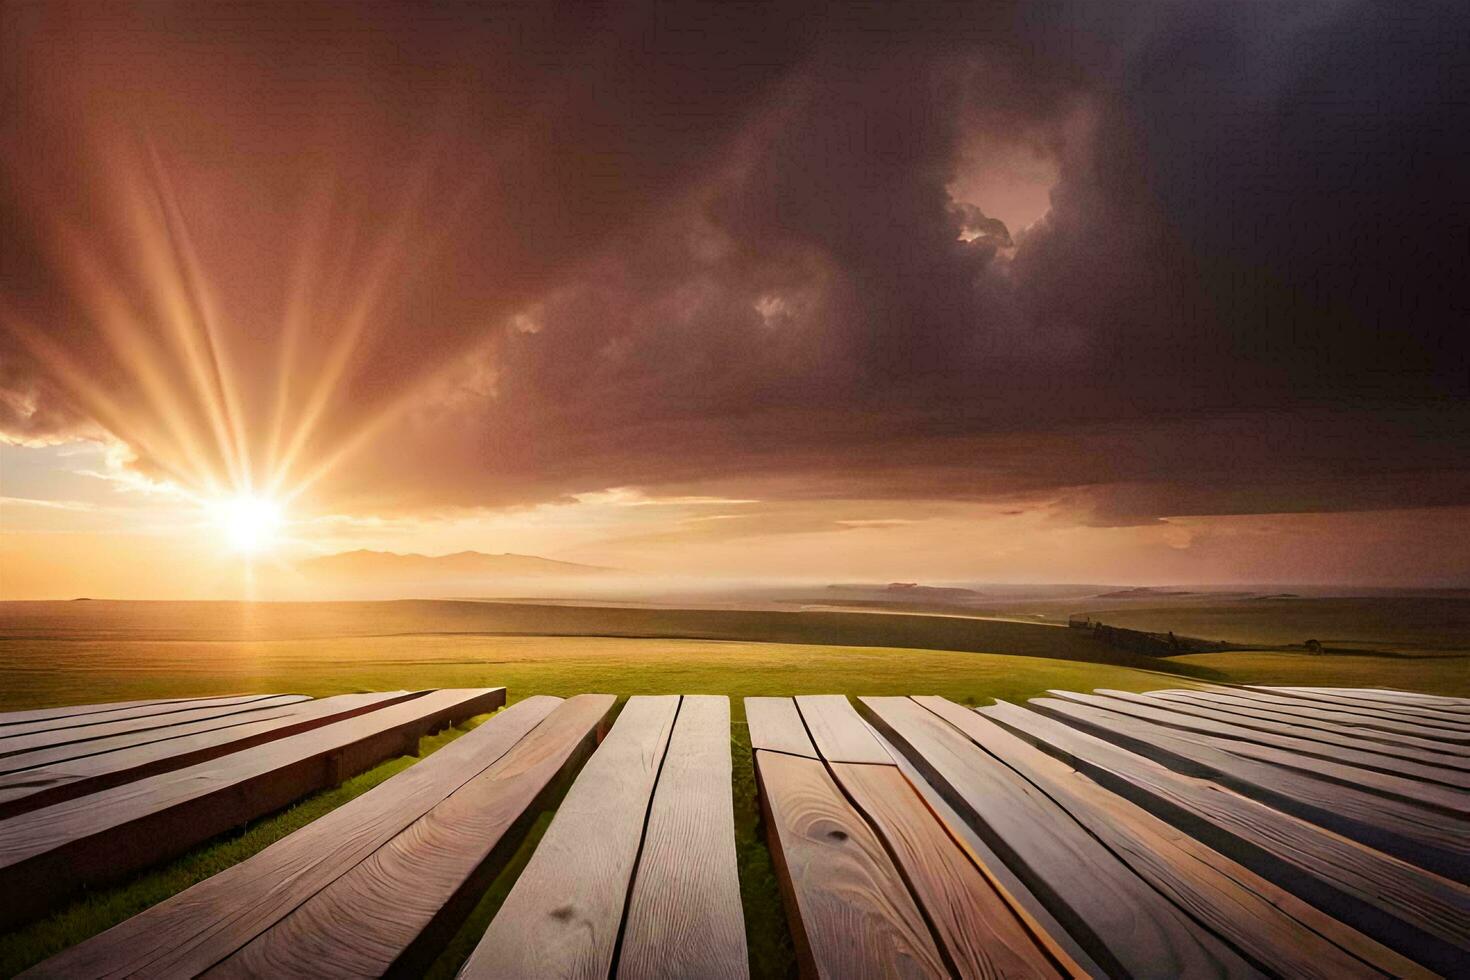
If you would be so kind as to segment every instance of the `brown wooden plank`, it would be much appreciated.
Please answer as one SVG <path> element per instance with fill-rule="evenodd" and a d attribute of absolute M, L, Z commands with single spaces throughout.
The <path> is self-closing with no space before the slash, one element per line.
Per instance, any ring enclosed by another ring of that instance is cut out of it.
<path fill-rule="evenodd" d="M 493 878 L 511 858 L 534 819 L 554 795 L 561 777 L 569 777 L 593 751 L 598 728 L 614 702 L 608 696 L 580 711 L 558 710 L 497 761 L 368 857 L 203 976 L 211 978 L 249 977 L 417 975 L 427 968 Z M 616 726 L 606 744 L 619 744 Z"/>
<path fill-rule="evenodd" d="M 152 727 L 142 719 L 155 718 L 161 719 L 155 724 L 168 724 L 168 716 L 199 711 L 245 705 L 263 700 L 288 698 L 294 701 L 310 700 L 306 695 L 280 694 L 245 694 L 218 697 L 183 699 L 175 701 L 143 702 L 101 712 L 90 712 L 39 719 L 31 722 L 15 723 L 0 729 L 0 748 L 8 749 L 11 739 L 75 728 L 82 729 L 100 725 L 113 725 L 127 721 L 142 722 L 138 727 Z"/>
<path fill-rule="evenodd" d="M 788 918 L 805 976 L 851 980 L 884 977 L 945 977 L 949 973 L 932 936 L 907 887 L 874 831 L 848 802 L 820 760 L 762 750 L 755 753 L 755 765 L 772 856 L 785 899 Z"/>
<path fill-rule="evenodd" d="M 6 760 L 11 766 L 23 764 L 28 753 L 64 745 L 80 745 L 121 735 L 146 731 L 165 732 L 199 721 L 231 717 L 238 718 L 271 711 L 310 700 L 304 695 L 273 695 L 244 701 L 171 711 L 161 714 L 103 722 L 91 721 L 86 724 L 13 735 L 0 740 L 0 760 Z"/>
<path fill-rule="evenodd" d="M 791 698 L 771 697 L 746 697 L 744 704 L 753 750 L 778 751 L 809 758 L 817 758 L 816 750 L 805 728 L 795 703 Z"/>
<path fill-rule="evenodd" d="M 64 706 L 30 709 L 0 713 L 0 728 L 16 725 L 28 725 L 52 720 L 156 706 L 163 706 L 193 701 L 208 700 L 205 698 L 175 698 L 171 699 L 154 699 Z"/>
<path fill-rule="evenodd" d="M 495 708 L 504 703 L 504 688 L 430 692 L 422 697 L 196 765 L 142 779 L 9 818 L 0 837 L 0 924 L 12 924 L 36 914 L 85 884 L 109 880 L 181 852 L 214 835 L 276 809 L 308 793 L 334 784 L 400 752 L 416 752 L 418 739 L 428 731 Z"/>
<path fill-rule="evenodd" d="M 1047 946 L 1053 959 L 1071 976 L 1100 977 L 1106 974 L 1035 896 L 942 796 L 929 784 L 901 751 L 886 740 L 882 733 L 863 719 L 878 741 L 893 758 L 896 767 L 975 867 L 990 880 L 998 893 L 1003 895 L 1040 944 Z"/>
<path fill-rule="evenodd" d="M 893 761 L 885 749 L 879 744 L 845 696 L 839 695 L 806 695 L 796 697 L 795 702 L 807 729 L 821 757 L 829 763 L 840 762 L 886 765 L 892 765 Z"/>
<path fill-rule="evenodd" d="M 924 697 L 914 699 L 949 722 L 1044 793 L 1099 838 L 1136 873 L 1266 971 L 1296 977 L 1378 977 L 1384 974 L 1347 950 L 1378 947 L 1374 942 L 1119 796 L 976 713 L 942 698 Z"/>
<path fill-rule="evenodd" d="M 527 866 L 459 974 L 463 978 L 606 977 L 611 969 L 625 906 L 654 789 L 678 711 L 678 696 L 630 697 L 614 727 L 570 789 Z"/>
<path fill-rule="evenodd" d="M 1287 768 L 1224 749 L 1204 735 L 1163 727 L 1113 711 L 1070 700 L 1043 697 L 1030 702 L 1038 710 L 1121 745 L 1180 771 L 1209 777 L 1241 793 L 1462 882 L 1470 871 L 1470 841 L 1464 831 L 1464 822 L 1424 808 L 1323 779 L 1296 769 Z"/>
<path fill-rule="evenodd" d="M 1285 726 L 1268 723 L 1236 724 L 1233 719 L 1210 717 L 1207 713 L 1121 691 L 1099 689 L 1093 694 L 1119 705 L 1129 713 L 1169 727 L 1184 728 L 1224 738 L 1251 742 L 1405 779 L 1412 785 L 1404 798 L 1419 799 L 1419 794 L 1411 789 L 1414 783 L 1427 783 L 1426 796 L 1438 793 L 1437 786 L 1459 791 L 1460 798 L 1448 797 L 1448 806 L 1470 812 L 1470 771 L 1457 770 L 1422 758 L 1408 758 L 1380 753 L 1374 747 L 1342 737 L 1318 739 Z"/>
<path fill-rule="evenodd" d="M 674 980 L 686 977 L 739 980 L 750 976 L 735 845 L 732 790 L 730 706 L 727 697 L 689 695 L 683 698 L 655 790 L 626 915 L 617 967 L 618 980 Z"/>
<path fill-rule="evenodd" d="M 1152 699 L 1177 704 L 1200 705 L 1238 717 L 1266 719 L 1300 728 L 1306 731 L 1324 731 L 1343 735 L 1368 743 L 1415 749 L 1453 758 L 1464 764 L 1470 764 L 1470 748 L 1405 734 L 1389 732 L 1340 721 L 1327 720 L 1294 712 L 1278 703 L 1247 700 L 1213 692 L 1191 691 L 1154 691 L 1143 695 Z"/>
<path fill-rule="evenodd" d="M 960 978 L 1082 976 L 1080 969 L 1066 970 L 1050 956 L 1040 937 L 1034 936 L 1006 899 L 969 859 L 926 806 L 895 765 L 832 763 L 830 768 L 838 784 L 877 829 L 934 930 L 947 961 Z"/>
<path fill-rule="evenodd" d="M 258 853 L 33 968 L 26 977 L 81 979 L 134 977 L 193 978 L 238 950 L 393 838 L 501 758 L 555 711 L 557 724 L 595 723 L 606 715 L 614 699 L 607 695 L 583 695 L 566 700 L 545 696 L 523 699 L 418 763 Z"/>
<path fill-rule="evenodd" d="M 1356 709 L 1339 703 L 1333 704 L 1280 694 L 1272 694 L 1255 690 L 1231 689 L 1228 693 L 1231 698 L 1265 704 L 1296 715 L 1431 740 L 1454 747 L 1445 751 L 1466 752 L 1470 737 L 1463 733 L 1415 720 L 1397 718 L 1370 708 Z M 1211 691 L 1215 696 L 1225 693 Z"/>
<path fill-rule="evenodd" d="M 978 712 L 1086 774 L 1099 783 L 1377 940 L 1443 973 L 1470 953 L 1470 889 L 1231 791 L 1205 779 L 1181 773 L 1054 719 L 1002 701 Z M 1378 963 L 1391 975 L 1405 975 L 1408 969 L 1365 949 L 1356 955 Z"/>
<path fill-rule="evenodd" d="M 1149 978 L 1189 976 L 1260 976 L 1259 971 L 1201 927 L 1141 879 L 1056 803 L 973 743 L 946 722 L 908 698 L 860 698 L 863 710 L 1003 859 L 1109 974 Z"/>
<path fill-rule="evenodd" d="M 106 744 L 112 740 L 83 743 L 15 757 L 26 760 L 95 748 L 100 751 L 79 757 L 65 757 L 52 762 L 0 775 L 0 819 L 92 793 L 141 778 L 195 764 L 404 701 L 425 693 L 401 691 L 337 696 L 288 706 L 257 721 L 232 718 L 196 723 L 180 734 L 141 744 L 127 744 L 143 735 L 136 733 L 119 737 L 125 744 L 114 749 Z"/>
<path fill-rule="evenodd" d="M 934 931 L 947 963 L 962 977 L 1084 975 L 1080 970 L 1014 901 L 989 870 L 961 846 L 902 773 L 879 737 L 842 695 L 797 696 L 797 705 L 831 774 L 855 806 L 875 827 Z"/>

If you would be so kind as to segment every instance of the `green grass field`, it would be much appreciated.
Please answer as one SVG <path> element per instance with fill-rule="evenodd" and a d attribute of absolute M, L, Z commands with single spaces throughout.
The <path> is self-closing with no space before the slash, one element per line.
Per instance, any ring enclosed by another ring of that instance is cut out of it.
<path fill-rule="evenodd" d="M 1052 688 L 1145 690 L 1207 681 L 1385 686 L 1470 696 L 1470 677 L 1463 657 L 1396 658 L 1246 651 L 1157 660 L 1079 644 L 1087 638 L 1056 627 L 945 621 L 936 625 L 941 636 L 962 636 L 971 647 L 990 639 L 1007 652 L 746 640 L 500 635 L 485 632 L 482 612 L 457 610 L 445 620 L 394 604 L 387 619 L 363 620 L 364 603 L 318 615 L 272 613 L 268 621 L 186 615 L 183 628 L 169 630 L 167 612 L 154 607 L 128 623 L 99 620 L 96 608 L 79 617 L 25 610 L 11 616 L 0 606 L 0 711 L 53 704 L 262 691 L 329 695 L 364 690 L 504 685 L 513 701 L 529 695 L 715 693 L 731 696 L 737 843 L 753 974 L 758 977 L 793 977 L 796 966 L 771 862 L 762 835 L 741 697 L 836 692 L 851 695 L 932 693 L 973 705 L 997 698 L 1020 701 Z M 96 889 L 54 915 L 0 938 L 0 975 L 7 976 L 207 877 L 388 778 L 414 761 L 402 757 L 115 886 Z M 433 976 L 452 976 L 492 916 L 551 817 L 548 812 L 434 969 Z M 921 618 L 853 615 L 846 619 L 765 623 L 749 618 L 734 621 L 740 630 L 788 632 L 798 626 L 816 641 L 831 625 L 844 639 L 865 624 L 913 632 L 924 623 L 892 624 L 888 620 Z M 456 737 L 454 730 L 424 742 L 429 753 Z M 682 629 L 707 628 L 708 621 L 686 619 L 674 624 Z M 1050 643 L 1061 657 L 1040 656 Z"/>

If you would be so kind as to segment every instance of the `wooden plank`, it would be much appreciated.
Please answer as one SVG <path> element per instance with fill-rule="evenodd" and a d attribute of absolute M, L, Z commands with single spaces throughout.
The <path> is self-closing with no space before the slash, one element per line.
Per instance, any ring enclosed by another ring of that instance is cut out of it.
<path fill-rule="evenodd" d="M 201 698 L 175 698 L 171 699 L 155 699 L 76 705 L 31 709 L 0 713 L 0 728 L 16 725 L 27 725 L 50 720 L 119 711 L 136 708 L 175 704 L 183 702 L 205 700 Z"/>
<path fill-rule="evenodd" d="M 607 977 L 610 971 L 651 799 L 679 707 L 678 696 L 630 697 L 615 725 L 568 792 L 531 859 L 458 976 L 464 978 Z"/>
<path fill-rule="evenodd" d="M 990 872 L 963 849 L 898 768 L 893 757 L 844 696 L 797 696 L 797 705 L 833 777 L 853 803 L 875 827 L 933 929 L 946 961 L 960 977 L 1028 976 L 1047 977 L 1085 974 L 1014 902 Z"/>
<path fill-rule="evenodd" d="M 286 707 L 259 720 L 220 719 L 183 727 L 189 731 L 141 744 L 129 744 L 139 733 L 118 737 L 126 744 L 115 749 L 107 745 L 111 740 L 61 747 L 14 758 L 37 761 L 38 765 L 0 775 L 0 819 L 92 793 L 141 778 L 203 762 L 410 699 L 426 693 L 401 691 L 337 696 Z M 64 754 L 93 748 L 99 750 L 77 758 Z M 40 756 L 63 755 L 48 764 L 40 764 Z"/>
<path fill-rule="evenodd" d="M 893 765 L 893 760 L 872 734 L 844 695 L 807 695 L 794 698 L 799 712 L 821 757 L 829 763 L 841 762 L 886 765 Z"/>
<path fill-rule="evenodd" d="M 523 699 L 418 763 L 258 853 L 35 967 L 25 976 L 53 978 L 193 978 L 235 952 L 369 856 L 500 759 L 543 721 L 556 725 L 594 724 L 609 711 L 614 699 L 606 695 L 583 695 L 566 700 L 545 696 Z"/>
<path fill-rule="evenodd" d="M 975 867 L 990 880 L 998 893 L 1004 895 L 1018 917 L 1025 921 L 1031 935 L 1048 948 L 1052 957 L 1069 975 L 1081 977 L 1100 977 L 1106 974 L 1026 886 L 984 842 L 969 825 L 923 777 L 902 752 L 886 740 L 865 718 L 865 724 L 893 759 L 896 767 Z"/>
<path fill-rule="evenodd" d="M 769 697 L 746 697 L 744 704 L 753 750 L 777 751 L 813 759 L 817 758 L 816 750 L 805 728 L 795 703 L 791 698 Z"/>
<path fill-rule="evenodd" d="M 1095 693 L 1112 698 L 1158 707 L 1163 703 L 1171 711 L 1275 735 L 1306 739 L 1356 751 L 1416 763 L 1423 767 L 1454 771 L 1447 776 L 1437 772 L 1423 777 L 1464 788 L 1470 787 L 1470 758 L 1449 753 L 1391 742 L 1366 742 L 1360 737 L 1335 728 L 1314 728 L 1279 720 L 1265 714 L 1233 713 L 1216 705 L 1186 700 L 1175 700 L 1099 689 Z"/>
<path fill-rule="evenodd" d="M 626 915 L 617 966 L 618 980 L 674 980 L 685 977 L 742 980 L 750 975 L 735 844 L 733 812 L 730 709 L 727 697 L 689 695 L 683 698 L 655 790 Z"/>
<path fill-rule="evenodd" d="M 960 978 L 1083 976 L 1071 962 L 1066 970 L 1048 954 L 1048 950 L 985 875 L 967 857 L 894 765 L 832 763 L 830 768 L 838 784 L 877 829 L 935 931 L 946 960 Z"/>
<path fill-rule="evenodd" d="M 97 712 L 83 712 L 69 715 L 42 718 L 27 722 L 17 722 L 0 729 L 0 747 L 8 747 L 8 739 L 51 732 L 153 718 L 164 719 L 159 723 L 167 723 L 167 716 L 206 709 L 243 705 L 267 699 L 289 698 L 295 701 L 310 700 L 306 695 L 247 694 L 221 697 L 184 699 L 175 701 L 124 703 L 118 708 Z M 145 723 L 139 727 L 151 727 Z"/>
<path fill-rule="evenodd" d="M 861 707 L 885 736 L 903 751 L 915 765 L 1109 974 L 1137 977 L 1220 976 L 1260 976 L 1260 972 L 1192 920 L 1140 878 L 1052 800 L 967 739 L 953 727 L 908 698 L 860 698 Z"/>
<path fill-rule="evenodd" d="M 1084 729 L 1180 771 L 1207 776 L 1243 794 L 1462 882 L 1470 871 L 1470 841 L 1464 831 L 1464 821 L 1419 807 L 1221 748 L 1205 736 L 1159 726 L 1117 712 L 1068 700 L 1044 698 L 1030 702 L 1037 710 Z"/>
<path fill-rule="evenodd" d="M 924 697 L 913 699 L 939 715 L 1047 795 L 1094 834 L 1139 875 L 1263 969 L 1278 974 L 1299 977 L 1378 977 L 1384 974 L 1348 950 L 1372 949 L 1393 956 L 1374 942 L 1121 797 L 978 714 L 942 698 Z"/>
<path fill-rule="evenodd" d="M 1470 948 L 1470 889 L 1231 791 L 1205 779 L 1181 773 L 1049 717 L 1002 701 L 978 712 L 1086 774 L 1095 781 L 1305 899 L 1386 946 L 1401 951 L 1441 972 L 1463 961 Z M 1380 965 L 1391 975 L 1404 975 L 1407 968 L 1384 960 Z M 1383 958 L 1357 953 L 1365 959 L 1381 962 Z"/>
<path fill-rule="evenodd" d="M 1334 705 L 1323 702 L 1251 690 L 1232 689 L 1229 693 L 1232 698 L 1270 705 L 1281 711 L 1297 715 L 1420 738 L 1454 746 L 1454 751 L 1465 752 L 1470 742 L 1470 737 L 1458 732 L 1427 724 L 1420 721 L 1389 717 L 1384 712 L 1375 712 L 1371 709 L 1355 710 L 1339 703 Z"/>
<path fill-rule="evenodd" d="M 758 749 L 755 764 L 771 852 L 786 903 L 786 909 L 804 976 L 848 980 L 896 977 L 945 977 L 950 973 L 904 881 L 874 831 L 848 802 L 820 760 Z"/>
<path fill-rule="evenodd" d="M 1421 723 L 1447 728 L 1462 733 L 1470 729 L 1470 718 L 1455 708 L 1441 708 L 1418 702 L 1364 698 L 1352 692 L 1331 692 L 1302 689 L 1298 690 L 1249 688 L 1250 694 L 1290 700 L 1359 714 L 1371 717 L 1384 717 L 1416 724 Z"/>
<path fill-rule="evenodd" d="M 1442 787 L 1458 792 L 1459 798 L 1449 797 L 1447 806 L 1470 813 L 1470 795 L 1463 792 L 1470 788 L 1470 771 L 1459 771 L 1422 759 L 1382 754 L 1368 746 L 1344 738 L 1339 741 L 1315 739 L 1292 730 L 1290 726 L 1278 725 L 1272 730 L 1269 723 L 1247 725 L 1237 724 L 1231 719 L 1212 718 L 1198 710 L 1190 710 L 1125 692 L 1100 689 L 1093 694 L 1117 705 L 1119 710 L 1172 728 L 1183 728 L 1223 738 L 1254 743 L 1408 780 L 1409 787 L 1399 787 L 1401 798 L 1420 799 L 1420 793 L 1413 788 L 1417 784 L 1433 784 L 1424 788 L 1424 796 L 1436 796 Z"/>
<path fill-rule="evenodd" d="M 1360 763 L 1349 764 L 1332 760 L 1319 753 L 1305 740 L 1271 738 L 1269 743 L 1245 737 L 1254 734 L 1249 729 L 1237 729 L 1245 735 L 1224 734 L 1231 727 L 1172 713 L 1167 710 L 1109 698 L 1072 692 L 1051 692 L 1068 700 L 1103 708 L 1148 722 L 1167 732 L 1184 734 L 1240 756 L 1303 772 L 1344 786 L 1377 794 L 1386 798 L 1416 805 L 1452 817 L 1470 814 L 1470 794 L 1455 788 L 1365 767 Z M 1405 771 L 1412 767 L 1404 762 Z"/>
<path fill-rule="evenodd" d="M 48 748 L 66 745 L 81 745 L 126 734 L 146 731 L 165 732 L 199 721 L 226 718 L 240 718 L 311 700 L 304 695 L 274 695 L 235 703 L 172 711 L 163 714 L 105 722 L 91 722 L 87 724 L 14 735 L 0 740 L 0 759 L 7 759 L 11 765 L 23 763 L 25 754 Z"/>
<path fill-rule="evenodd" d="M 1273 692 L 1319 693 L 1341 697 L 1350 697 L 1363 700 L 1412 706 L 1423 706 L 1470 715 L 1470 699 L 1381 688 L 1340 688 L 1318 687 L 1264 686 L 1251 685 L 1251 689 Z"/>
<path fill-rule="evenodd" d="M 577 769 L 595 747 L 597 731 L 614 701 L 606 696 L 578 711 L 559 709 L 496 762 L 369 856 L 207 973 L 207 978 L 314 976 L 373 977 L 386 975 L 411 976 L 422 974 L 473 907 L 484 887 L 504 868 L 538 814 L 555 795 L 559 782 Z M 615 807 L 610 799 L 606 818 L 615 819 Z M 606 744 L 619 744 L 616 727 Z"/>
<path fill-rule="evenodd" d="M 196 765 L 164 773 L 9 818 L 0 839 L 0 928 L 33 916 L 85 884 L 110 880 L 181 852 L 217 834 L 344 779 L 400 752 L 416 753 L 418 739 L 428 731 L 498 707 L 504 702 L 504 688 L 442 691 Z"/>
<path fill-rule="evenodd" d="M 1296 712 L 1275 702 L 1254 701 L 1211 692 L 1157 691 L 1146 693 L 1145 697 L 1170 703 L 1200 705 L 1235 716 L 1270 720 L 1312 731 L 1324 731 L 1340 734 L 1369 743 L 1418 749 L 1457 759 L 1470 765 L 1470 748 L 1405 734 L 1389 732 L 1340 721 L 1327 720 Z"/>

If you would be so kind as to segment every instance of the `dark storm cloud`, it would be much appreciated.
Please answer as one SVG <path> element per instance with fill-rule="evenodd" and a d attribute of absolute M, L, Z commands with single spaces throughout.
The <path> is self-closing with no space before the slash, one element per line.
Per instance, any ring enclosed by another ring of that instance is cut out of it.
<path fill-rule="evenodd" d="M 1135 523 L 1163 515 L 1432 505 L 1470 501 L 1467 354 L 1467 33 L 1459 6 L 1176 4 L 1164 5 L 625 6 L 593 15 L 561 8 L 152 6 L 124 14 L 129 32 L 35 5 L 7 14 L 6 51 L 21 53 L 6 99 L 22 108 L 6 126 L 6 221 L 28 231 L 5 261 L 5 300 L 128 402 L 115 422 L 28 347 L 8 350 L 0 424 L 18 436 L 99 423 L 118 431 L 160 409 L 108 345 L 53 254 L 46 206 L 90 227 L 86 240 L 146 315 L 159 309 L 128 249 L 128 220 L 109 211 L 90 144 L 146 134 L 168 173 L 212 284 L 251 420 L 304 403 L 302 389 L 331 363 L 331 341 L 367 294 L 363 334 L 313 437 L 324 453 L 388 406 L 411 406 L 327 479 L 336 495 L 380 507 L 524 502 L 610 486 L 747 485 L 781 496 L 982 498 L 1067 493 L 1098 523 Z M 998 228 L 983 201 L 952 198 L 958 166 L 1023 142 L 1049 155 L 1059 174 L 1049 213 L 1027 230 Z M 295 373 L 279 370 L 293 271 L 308 265 Z"/>

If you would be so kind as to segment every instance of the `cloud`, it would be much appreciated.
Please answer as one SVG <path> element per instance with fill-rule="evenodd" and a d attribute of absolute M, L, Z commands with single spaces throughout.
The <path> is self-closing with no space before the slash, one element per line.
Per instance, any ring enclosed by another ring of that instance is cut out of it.
<path fill-rule="evenodd" d="M 1168 6 L 898 5 L 877 9 L 789 5 L 627 5 L 603 14 L 545 4 L 494 13 L 451 5 L 419 12 L 298 4 L 286 12 L 214 7 L 30 6 L 11 16 L 7 39 L 4 220 L 19 232 L 4 258 L 0 431 L 16 441 L 103 435 L 127 445 L 149 479 L 229 485 L 274 474 L 337 510 L 387 513 L 581 499 L 640 505 L 827 499 L 986 500 L 1014 505 L 1063 500 L 1096 526 L 1146 524 L 1164 516 L 1443 506 L 1470 503 L 1466 173 L 1457 145 L 1470 109 L 1455 93 L 1466 66 L 1465 13 L 1450 5 L 1394 9 L 1358 2 L 1304 4 L 1265 23 L 1254 6 L 1221 1 Z M 993 217 L 1034 208 L 1038 187 L 1014 181 L 1018 160 L 1038 160 L 1049 209 L 1022 230 Z"/>

